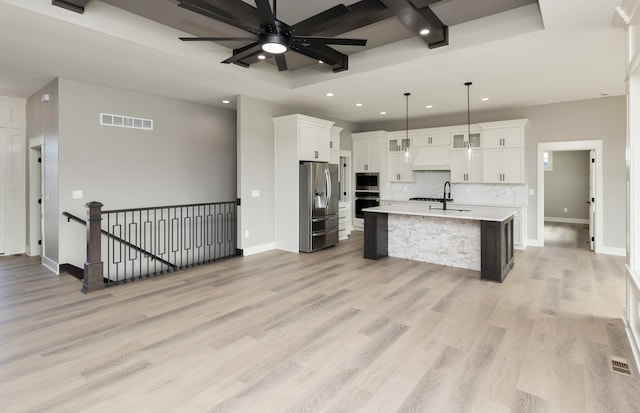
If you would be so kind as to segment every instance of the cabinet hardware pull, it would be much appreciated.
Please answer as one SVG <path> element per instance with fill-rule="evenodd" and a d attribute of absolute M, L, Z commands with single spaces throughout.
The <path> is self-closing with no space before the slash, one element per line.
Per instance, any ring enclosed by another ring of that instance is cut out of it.
<path fill-rule="evenodd" d="M 314 151 L 314 155 L 315 159 L 318 159 L 318 155 L 319 157 L 318 151 Z"/>

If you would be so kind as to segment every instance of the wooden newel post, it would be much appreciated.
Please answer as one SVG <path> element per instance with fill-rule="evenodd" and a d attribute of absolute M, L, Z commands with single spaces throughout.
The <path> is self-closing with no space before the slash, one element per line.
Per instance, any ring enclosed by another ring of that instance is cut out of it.
<path fill-rule="evenodd" d="M 93 201 L 86 204 L 87 209 L 87 260 L 84 264 L 84 278 L 82 292 L 86 294 L 93 291 L 99 290 L 104 288 L 103 273 L 103 263 L 101 260 L 101 208 L 103 204 L 99 202 Z"/>

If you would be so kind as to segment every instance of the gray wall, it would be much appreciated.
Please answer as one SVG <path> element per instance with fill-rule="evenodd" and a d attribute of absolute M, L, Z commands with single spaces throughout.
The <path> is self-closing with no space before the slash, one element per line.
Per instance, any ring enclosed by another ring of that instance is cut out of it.
<path fill-rule="evenodd" d="M 58 236 L 60 221 L 60 210 L 58 193 L 59 188 L 58 159 L 59 127 L 59 119 L 58 115 L 59 109 L 59 83 L 56 79 L 37 92 L 27 100 L 27 119 L 26 132 L 28 138 L 44 136 L 44 147 L 42 153 L 44 176 L 43 184 L 44 192 L 44 220 L 45 226 L 44 231 L 45 235 L 43 256 L 55 263 L 59 263 L 59 240 Z M 45 94 L 49 94 L 50 102 L 42 102 L 41 97 Z M 37 200 L 29 200 L 28 205 Z M 27 229 L 27 234 L 31 233 Z"/>
<path fill-rule="evenodd" d="M 604 247 L 625 248 L 626 242 L 626 177 L 625 173 L 626 123 L 626 96 L 619 96 L 545 105 L 491 111 L 475 112 L 472 107 L 471 123 L 524 118 L 528 118 L 531 122 L 526 134 L 525 158 L 526 182 L 534 191 L 537 187 L 536 163 L 537 159 L 537 143 L 544 142 L 582 140 L 603 140 L 603 170 L 604 176 L 603 191 L 603 243 Z M 466 112 L 455 115 L 415 119 L 411 119 L 411 128 L 420 128 L 466 124 Z M 537 238 L 537 195 L 529 196 L 528 213 L 528 238 L 533 239 Z M 394 122 L 372 123 L 365 125 L 365 131 L 381 130 L 401 130 L 405 127 L 403 119 Z"/>
<path fill-rule="evenodd" d="M 238 196 L 243 200 L 240 208 L 239 243 L 239 248 L 266 247 L 275 241 L 274 220 L 274 132 L 272 118 L 301 112 L 295 108 L 282 105 L 254 98 L 249 96 L 242 95 L 237 98 L 238 162 Z M 335 125 L 344 128 L 341 132 L 341 149 L 351 150 L 351 133 L 361 131 L 361 126 L 326 116 L 321 113 L 302 113 L 302 114 L 336 122 Z M 260 197 L 251 197 L 252 190 L 260 190 Z M 248 229 L 249 237 L 244 236 Z"/>
<path fill-rule="evenodd" d="M 557 151 L 553 153 L 552 170 L 544 172 L 544 216 L 552 218 L 588 220 L 589 216 L 589 207 L 587 203 L 589 196 L 589 171 L 590 155 L 589 151 Z M 565 207 L 568 211 L 564 212 Z"/>
<path fill-rule="evenodd" d="M 235 157 L 236 137 L 235 112 L 166 98 L 59 78 L 58 116 L 49 122 L 43 118 L 41 128 L 58 121 L 59 140 L 45 139 L 45 166 L 50 172 L 45 179 L 46 190 L 51 196 L 46 214 L 47 224 L 47 239 L 57 236 L 58 254 L 56 262 L 82 266 L 86 248 L 84 228 L 63 218 L 62 211 L 67 211 L 79 216 L 86 216 L 85 204 L 90 201 L 101 201 L 106 209 L 234 200 L 236 191 L 236 161 Z M 99 125 L 99 112 L 154 119 L 154 131 L 149 131 L 103 126 Z M 84 199 L 72 199 L 72 190 L 83 190 Z M 52 189 L 54 179 L 58 184 L 57 192 Z M 36 94 L 29 102 L 37 101 L 40 95 Z M 56 203 L 54 193 L 60 196 Z M 50 246 L 47 241 L 47 255 Z"/>

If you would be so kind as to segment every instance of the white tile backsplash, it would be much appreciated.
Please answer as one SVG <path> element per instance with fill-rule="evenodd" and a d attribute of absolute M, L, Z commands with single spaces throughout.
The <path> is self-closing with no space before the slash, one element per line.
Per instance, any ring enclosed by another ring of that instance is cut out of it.
<path fill-rule="evenodd" d="M 528 184 L 469 184 L 453 183 L 451 187 L 451 193 L 454 203 L 492 205 L 501 206 L 505 205 L 524 206 L 528 205 Z M 412 197 L 443 197 L 444 182 L 450 179 L 450 171 L 419 171 L 415 173 L 416 183 L 384 183 L 381 188 L 382 199 L 389 200 L 407 200 Z"/>

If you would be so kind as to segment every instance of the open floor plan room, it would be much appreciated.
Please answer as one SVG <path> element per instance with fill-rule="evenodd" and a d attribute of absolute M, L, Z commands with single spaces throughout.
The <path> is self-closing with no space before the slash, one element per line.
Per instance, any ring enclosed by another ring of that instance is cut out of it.
<path fill-rule="evenodd" d="M 68 275 L 56 276 L 40 265 L 40 258 L 0 257 L 1 328 L 0 391 L 4 412 L 91 412 L 118 411 L 253 412 L 575 412 L 640 412 L 640 383 L 622 318 L 625 298 L 624 258 L 594 254 L 588 251 L 555 246 L 516 251 L 516 266 L 502 284 L 482 281 L 474 271 L 388 257 L 377 261 L 362 259 L 362 233 L 356 232 L 347 241 L 313 254 L 296 254 L 276 250 L 219 262 L 82 296 L 80 281 Z M 632 377 L 610 370 L 612 355 L 629 361 Z"/>

